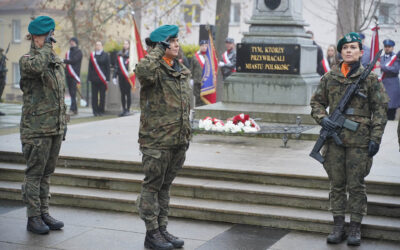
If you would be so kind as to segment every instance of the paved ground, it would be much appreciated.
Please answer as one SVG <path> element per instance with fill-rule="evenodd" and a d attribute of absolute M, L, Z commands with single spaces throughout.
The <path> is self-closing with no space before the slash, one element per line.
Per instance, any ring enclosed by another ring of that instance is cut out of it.
<path fill-rule="evenodd" d="M 9 250 L 19 249 L 24 250 L 54 249 L 99 250 L 122 250 L 126 249 L 135 250 L 145 249 L 143 245 L 144 237 L 144 224 L 135 214 L 54 206 L 51 209 L 53 216 L 66 222 L 63 230 L 51 232 L 47 235 L 34 235 L 26 230 L 25 209 L 20 202 L 0 200 L 0 249 Z M 171 218 L 168 228 L 172 232 L 186 241 L 183 249 L 214 250 L 263 250 L 267 249 L 278 250 L 297 249 L 295 250 L 329 249 L 333 250 L 354 249 L 343 243 L 336 246 L 327 245 L 325 239 L 326 235 L 309 233 L 264 227 L 200 221 L 185 219 Z M 382 249 L 390 250 L 399 249 L 400 245 L 393 242 L 387 242 L 368 240 L 364 240 L 362 246 L 355 249 L 369 250 Z"/>

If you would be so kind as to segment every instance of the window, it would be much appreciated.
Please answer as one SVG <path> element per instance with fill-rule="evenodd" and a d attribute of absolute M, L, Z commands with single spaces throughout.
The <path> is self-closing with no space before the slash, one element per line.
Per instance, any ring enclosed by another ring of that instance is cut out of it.
<path fill-rule="evenodd" d="M 378 17 L 380 25 L 381 24 L 393 24 L 394 10 L 396 9 L 394 5 L 392 4 L 387 4 L 381 3 L 379 7 L 379 17 Z"/>
<path fill-rule="evenodd" d="M 20 74 L 20 70 L 19 63 L 12 63 L 12 70 L 13 70 L 12 72 L 13 76 L 12 80 L 13 80 L 12 84 L 15 88 L 19 88 Z"/>
<path fill-rule="evenodd" d="M 19 20 L 12 20 L 12 41 L 16 43 L 20 43 L 21 41 L 21 21 Z"/>
<path fill-rule="evenodd" d="M 201 9 L 200 5 L 195 4 L 193 5 L 183 5 L 184 21 L 186 23 L 199 24 L 200 22 L 200 15 Z"/>
<path fill-rule="evenodd" d="M 230 19 L 230 23 L 232 26 L 232 24 L 236 25 L 240 23 L 240 3 L 233 3 L 231 4 Z"/>

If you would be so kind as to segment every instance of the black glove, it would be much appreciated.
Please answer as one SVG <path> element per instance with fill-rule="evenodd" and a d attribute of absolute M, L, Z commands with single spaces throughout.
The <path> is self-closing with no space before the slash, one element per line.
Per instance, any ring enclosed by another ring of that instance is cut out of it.
<path fill-rule="evenodd" d="M 373 141 L 370 141 L 368 147 L 368 156 L 371 157 L 375 156 L 376 154 L 379 150 L 380 145 Z"/>
<path fill-rule="evenodd" d="M 169 40 L 170 40 L 170 36 L 169 36 L 163 41 L 159 42 L 164 49 L 168 49 L 166 48 L 170 49 L 170 45 Z"/>
<path fill-rule="evenodd" d="M 336 128 L 337 126 L 337 124 L 330 119 L 327 116 L 323 118 L 320 125 L 325 129 L 328 130 L 332 130 Z"/>
<path fill-rule="evenodd" d="M 400 51 L 398 51 L 397 55 L 396 53 L 397 59 L 398 60 L 400 61 Z"/>
<path fill-rule="evenodd" d="M 52 36 L 53 34 L 53 30 L 49 30 L 51 31 L 49 32 L 45 39 L 45 43 L 51 43 L 49 44 L 56 43 L 56 39 Z"/>

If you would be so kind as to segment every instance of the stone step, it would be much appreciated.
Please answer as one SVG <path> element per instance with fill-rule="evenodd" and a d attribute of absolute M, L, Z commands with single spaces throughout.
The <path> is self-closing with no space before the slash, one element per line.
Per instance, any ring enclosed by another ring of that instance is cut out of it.
<path fill-rule="evenodd" d="M 329 182 L 326 176 L 292 174 L 294 173 L 281 173 L 254 171 L 245 169 L 241 170 L 235 169 L 228 169 L 197 166 L 191 166 L 185 165 L 183 169 L 179 172 L 179 177 L 188 177 L 228 181 L 236 181 L 244 183 L 263 184 L 277 185 L 308 188 L 319 189 L 323 189 L 327 190 L 329 187 Z M 142 173 L 141 162 L 131 161 L 123 161 L 75 157 L 61 156 L 58 162 L 58 167 L 84 169 L 101 170 L 117 172 Z M 393 182 L 385 180 L 388 178 L 379 179 L 366 180 L 367 186 L 367 192 L 370 194 L 378 194 L 394 196 L 400 196 L 400 183 Z M 25 161 L 21 153 L 9 152 L 0 151 L 0 162 L 19 163 L 24 164 Z"/>
<path fill-rule="evenodd" d="M 256 184 L 239 182 L 183 177 L 177 177 L 174 181 L 171 194 L 175 196 L 206 199 L 229 201 L 244 203 L 277 205 L 324 210 L 328 210 L 329 206 L 327 190 L 296 187 L 291 187 L 279 185 Z M 59 185 L 122 191 L 140 192 L 143 174 L 105 171 L 101 170 L 73 169 L 58 167 L 53 175 L 51 180 L 52 184 Z M 374 215 L 396 217 L 400 217 L 400 197 L 383 195 L 369 194 L 368 199 L 368 215 Z M 24 177 L 24 172 L 25 166 L 21 164 L 4 163 L 0 163 L 0 180 L 9 181 L 22 181 Z"/>
<path fill-rule="evenodd" d="M 332 220 L 330 212 L 310 209 L 293 208 L 282 206 L 237 203 L 233 202 L 179 197 L 172 197 L 170 204 L 170 215 L 176 217 L 205 220 L 266 226 L 322 233 L 326 233 L 330 232 L 332 225 Z M 57 185 L 51 187 L 52 193 L 51 204 L 64 205 L 97 209 L 130 212 L 136 212 L 135 202 L 138 194 L 133 192 L 105 190 Z M 400 241 L 400 219 L 377 216 L 366 216 L 363 221 L 362 232 L 363 237 L 390 240 Z M 19 182 L 0 181 L 0 198 L 4 199 L 19 200 L 21 199 Z"/>
<path fill-rule="evenodd" d="M 220 119 L 225 120 L 241 113 L 249 114 L 251 118 L 257 118 L 261 119 L 261 122 L 280 123 L 296 124 L 297 117 L 301 118 L 301 124 L 317 124 L 311 116 L 311 108 L 309 105 L 305 106 L 297 105 L 285 105 L 263 104 L 250 104 L 218 102 L 218 103 L 197 107 L 195 109 L 195 119 L 203 119 L 208 116 Z"/>

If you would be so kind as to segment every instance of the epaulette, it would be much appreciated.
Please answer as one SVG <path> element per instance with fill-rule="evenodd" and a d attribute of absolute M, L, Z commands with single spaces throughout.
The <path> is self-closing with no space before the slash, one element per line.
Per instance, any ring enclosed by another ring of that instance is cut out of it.
<path fill-rule="evenodd" d="M 32 55 L 28 54 L 26 54 L 22 56 L 26 57 L 30 57 Z"/>

